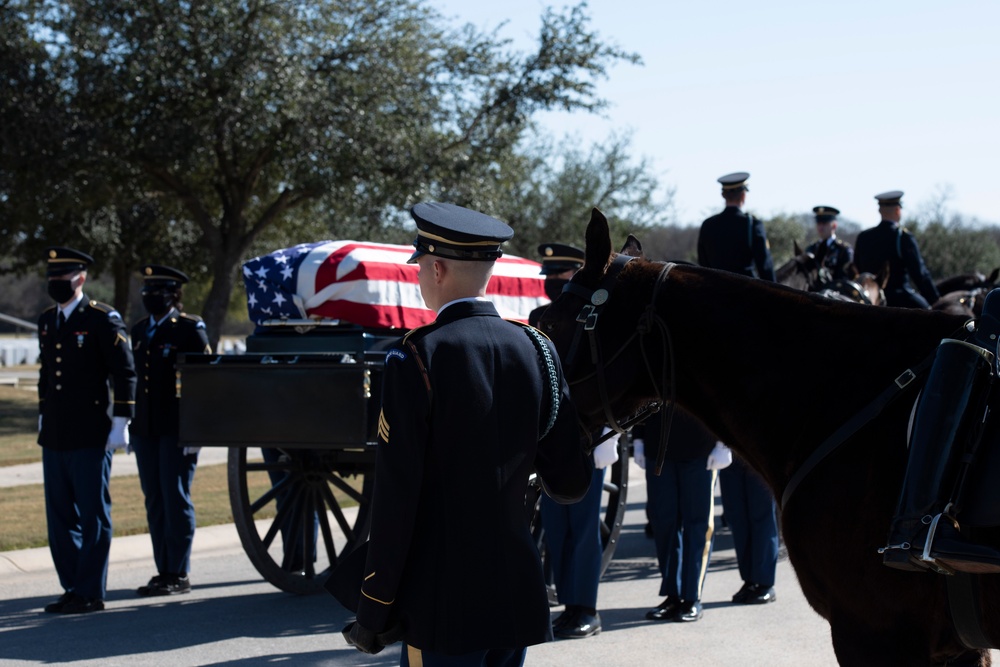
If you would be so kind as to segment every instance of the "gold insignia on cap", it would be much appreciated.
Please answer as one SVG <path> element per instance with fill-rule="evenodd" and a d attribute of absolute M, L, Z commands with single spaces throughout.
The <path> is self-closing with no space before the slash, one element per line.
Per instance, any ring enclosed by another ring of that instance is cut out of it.
<path fill-rule="evenodd" d="M 146 267 L 145 270 L 145 274 L 148 276 L 152 274 L 152 268 L 148 267 Z"/>
<path fill-rule="evenodd" d="M 57 252 L 54 250 L 50 250 L 49 253 L 49 257 L 52 258 L 56 258 L 57 256 Z"/>
<path fill-rule="evenodd" d="M 433 244 L 429 244 L 431 245 L 428 245 L 428 250 L 431 254 L 432 253 L 435 251 L 435 247 Z"/>
<path fill-rule="evenodd" d="M 554 253 L 553 249 L 550 247 L 546 247 L 543 253 L 547 256 L 552 256 Z"/>

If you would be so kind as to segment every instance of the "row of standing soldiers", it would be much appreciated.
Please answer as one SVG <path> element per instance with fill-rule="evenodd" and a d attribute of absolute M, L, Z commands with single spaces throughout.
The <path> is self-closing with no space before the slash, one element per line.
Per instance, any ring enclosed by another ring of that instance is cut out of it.
<path fill-rule="evenodd" d="M 915 237 L 901 225 L 903 191 L 894 190 L 876 195 L 881 221 L 876 227 L 863 231 L 858 235 L 855 248 L 836 236 L 838 209 L 830 206 L 816 206 L 814 210 L 819 240 L 805 248 L 828 270 L 834 280 L 845 278 L 845 270 L 852 262 L 858 271 L 878 275 L 888 267 L 888 279 L 885 290 L 888 305 L 898 307 L 929 308 L 940 296 L 922 257 Z M 727 208 L 722 212 L 703 221 L 698 243 L 698 264 L 773 281 L 775 274 L 763 222 L 742 210 L 747 192 L 748 172 L 736 172 L 719 178 Z"/>
<path fill-rule="evenodd" d="M 142 301 L 149 315 L 136 323 L 129 339 L 121 315 L 110 306 L 87 298 L 83 291 L 92 257 L 72 248 L 54 247 L 47 249 L 47 292 L 56 304 L 41 314 L 38 325 L 41 364 L 38 387 L 40 416 L 38 442 L 41 446 L 49 546 L 63 593 L 45 612 L 76 614 L 103 610 L 112 530 L 109 486 L 113 452 L 118 449 L 135 452 L 158 574 L 136 592 L 143 597 L 190 592 L 188 573 L 196 517 L 190 495 L 198 451 L 178 446 L 179 402 L 177 398 L 175 365 L 178 353 L 207 353 L 210 349 L 203 320 L 180 312 L 181 286 L 189 280 L 180 270 L 154 264 L 143 267 Z"/>

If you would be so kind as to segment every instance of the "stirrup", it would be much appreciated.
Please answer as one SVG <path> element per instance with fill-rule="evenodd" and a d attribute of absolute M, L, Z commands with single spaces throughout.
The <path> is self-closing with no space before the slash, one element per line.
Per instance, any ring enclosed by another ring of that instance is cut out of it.
<path fill-rule="evenodd" d="M 918 559 L 926 563 L 932 563 L 936 560 L 930 555 L 933 541 L 935 537 L 938 524 L 942 516 L 941 512 L 932 518 L 929 525 L 928 531 L 923 549 Z"/>

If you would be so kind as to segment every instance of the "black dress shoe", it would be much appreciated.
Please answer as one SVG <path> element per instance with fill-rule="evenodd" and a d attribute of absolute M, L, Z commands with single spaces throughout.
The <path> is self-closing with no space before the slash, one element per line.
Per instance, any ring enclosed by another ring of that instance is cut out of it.
<path fill-rule="evenodd" d="M 578 608 L 572 606 L 568 606 L 552 623 L 552 626 L 554 633 L 564 628 L 576 626 L 576 617 L 579 612 Z"/>
<path fill-rule="evenodd" d="M 104 610 L 104 604 L 102 600 L 98 599 L 89 599 L 76 595 L 73 599 L 66 603 L 61 609 L 61 613 L 68 614 L 84 614 Z"/>
<path fill-rule="evenodd" d="M 172 575 L 166 575 L 156 587 L 152 588 L 148 595 L 153 596 L 167 596 L 188 593 L 191 591 L 191 585 L 188 576 Z"/>
<path fill-rule="evenodd" d="M 657 607 L 646 612 L 645 618 L 654 621 L 669 621 L 679 608 L 681 603 L 681 599 L 671 596 L 667 596 Z"/>
<path fill-rule="evenodd" d="M 161 586 L 165 579 L 165 575 L 158 574 L 150 579 L 146 585 L 139 587 L 136 591 L 138 595 L 143 597 L 155 595 L 153 591 L 157 589 Z"/>
<path fill-rule="evenodd" d="M 47 613 L 61 613 L 66 605 L 71 601 L 72 601 L 75 596 L 72 592 L 67 591 L 62 594 L 58 600 L 45 606 L 44 611 Z"/>
<path fill-rule="evenodd" d="M 599 614 L 592 615 L 581 611 L 576 617 L 572 625 L 563 626 L 561 629 L 554 631 L 554 635 L 559 638 L 568 639 L 576 639 L 589 637 L 600 633 L 602 628 Z"/>
<path fill-rule="evenodd" d="M 776 601 L 776 594 L 773 586 L 766 586 L 759 584 L 753 584 L 748 591 L 742 604 L 766 604 Z"/>
<path fill-rule="evenodd" d="M 670 620 L 676 622 L 694 622 L 699 620 L 702 616 L 702 606 L 699 600 L 693 601 L 681 601 L 679 607 Z"/>
<path fill-rule="evenodd" d="M 745 603 L 746 599 L 751 588 L 755 586 L 755 584 L 748 582 L 744 582 L 743 586 L 739 590 L 739 591 L 732 596 L 732 602 L 734 603 L 741 604 Z"/>

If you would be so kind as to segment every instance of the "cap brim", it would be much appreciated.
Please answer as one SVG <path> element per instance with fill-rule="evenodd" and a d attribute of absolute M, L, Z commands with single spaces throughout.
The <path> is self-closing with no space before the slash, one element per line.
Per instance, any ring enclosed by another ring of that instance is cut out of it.
<path fill-rule="evenodd" d="M 420 257 L 427 253 L 420 250 L 415 250 L 406 263 L 409 264 L 415 264 Z"/>
<path fill-rule="evenodd" d="M 55 267 L 47 269 L 46 275 L 50 277 L 55 276 L 64 276 L 84 270 L 85 266 L 80 265 L 68 267 L 66 266 Z"/>

